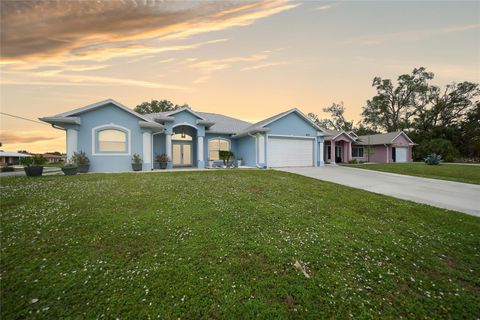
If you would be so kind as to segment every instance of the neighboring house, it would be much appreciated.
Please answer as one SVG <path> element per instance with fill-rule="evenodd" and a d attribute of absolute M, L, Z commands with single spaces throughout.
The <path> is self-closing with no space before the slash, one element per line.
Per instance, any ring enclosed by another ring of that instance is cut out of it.
<path fill-rule="evenodd" d="M 326 130 L 324 160 L 327 163 L 345 163 L 354 160 L 361 162 L 376 162 L 381 163 L 404 162 L 412 162 L 412 147 L 416 144 L 402 131 L 361 136 L 357 136 L 354 132 L 335 131 L 331 130 Z M 331 148 L 333 144 L 336 148 Z"/>
<path fill-rule="evenodd" d="M 154 159 L 156 154 L 166 154 L 170 160 L 168 167 L 206 167 L 209 160 L 219 160 L 219 150 L 232 150 L 236 158 L 241 158 L 245 166 L 260 167 L 304 166 L 323 166 L 324 136 L 327 132 L 319 127 L 297 109 L 292 109 L 254 124 L 219 114 L 196 112 L 188 108 L 184 108 L 169 112 L 141 115 L 113 100 L 110 99 L 50 117 L 40 118 L 40 120 L 49 123 L 54 127 L 66 131 L 67 149 L 67 159 L 75 152 L 84 151 L 90 160 L 90 170 L 96 172 L 110 172 L 131 171 L 131 157 L 138 153 L 143 160 L 143 170 L 154 169 Z"/>
<path fill-rule="evenodd" d="M 20 158 L 27 157 L 31 157 L 31 155 L 29 154 L 14 152 L 10 152 L 0 151 L 0 166 L 13 165 L 18 165 L 20 162 Z"/>
<path fill-rule="evenodd" d="M 42 155 L 46 160 L 47 158 L 47 163 L 51 164 L 55 163 L 59 163 L 63 161 L 64 161 L 65 157 L 64 155 L 52 154 L 47 153 L 43 154 L 39 154 Z"/>
<path fill-rule="evenodd" d="M 131 170 L 131 159 L 134 154 L 139 154 L 143 161 L 143 170 L 150 170 L 154 168 L 156 155 L 166 154 L 170 160 L 167 168 L 192 167 L 205 168 L 209 161 L 219 161 L 219 150 L 231 150 L 237 159 L 241 158 L 246 166 L 257 167 L 321 166 L 325 163 L 348 162 L 353 159 L 375 162 L 402 162 L 411 161 L 411 149 L 414 144 L 404 132 L 398 132 L 358 137 L 355 133 L 322 129 L 296 108 L 281 113 L 254 124 L 220 114 L 199 112 L 186 108 L 165 112 L 141 115 L 114 100 L 110 99 L 50 117 L 39 119 L 50 124 L 55 128 L 65 130 L 67 143 L 67 159 L 75 152 L 84 151 L 90 160 L 90 170 L 96 172 L 118 172 Z"/>

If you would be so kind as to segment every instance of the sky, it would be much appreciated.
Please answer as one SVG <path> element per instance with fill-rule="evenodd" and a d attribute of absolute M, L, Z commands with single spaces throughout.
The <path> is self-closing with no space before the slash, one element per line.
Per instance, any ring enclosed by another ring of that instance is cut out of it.
<path fill-rule="evenodd" d="M 469 81 L 480 82 L 480 1 L 328 1 L 288 2 L 283 0 L 262 2 L 230 1 L 203 2 L 197 1 L 16 1 L 2 0 L 0 4 L 0 111 L 30 119 L 53 115 L 110 98 L 132 108 L 144 101 L 167 99 L 178 104 L 187 103 L 196 111 L 220 113 L 254 122 L 295 107 L 306 113 L 313 112 L 323 117 L 322 108 L 343 101 L 348 119 L 358 121 L 365 102 L 376 93 L 371 84 L 375 76 L 393 79 L 422 65 L 435 74 L 434 84 L 443 86 L 452 82 Z M 65 133 L 43 124 L 0 115 L 0 140 L 4 151 L 27 150 L 31 152 L 65 151 Z"/>

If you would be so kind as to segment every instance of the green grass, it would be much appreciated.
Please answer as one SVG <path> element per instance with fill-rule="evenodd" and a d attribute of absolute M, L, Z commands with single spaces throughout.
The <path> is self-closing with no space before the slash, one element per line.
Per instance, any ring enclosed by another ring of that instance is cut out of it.
<path fill-rule="evenodd" d="M 443 164 L 437 165 L 428 165 L 424 163 L 384 163 L 382 164 L 341 164 L 343 165 L 352 167 L 372 170 L 400 174 L 416 176 L 437 179 L 455 181 L 476 184 L 480 184 L 480 166 L 476 165 Z"/>
<path fill-rule="evenodd" d="M 105 318 L 135 319 L 260 318 L 399 318 L 477 318 L 480 312 L 480 218 L 409 202 L 295 175 L 273 171 L 229 171 L 128 174 L 95 174 L 71 176 L 48 176 L 37 178 L 15 177 L 1 179 L 1 303 L 0 314 L 2 319 L 80 319 Z M 305 266 L 311 278 L 307 278 L 293 267 L 295 259 Z"/>

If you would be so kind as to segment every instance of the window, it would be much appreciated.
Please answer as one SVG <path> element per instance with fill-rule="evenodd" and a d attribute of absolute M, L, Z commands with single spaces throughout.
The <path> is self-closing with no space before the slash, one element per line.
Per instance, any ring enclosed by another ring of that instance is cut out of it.
<path fill-rule="evenodd" d="M 230 143 L 228 140 L 220 139 L 210 139 L 208 143 L 209 156 L 209 160 L 219 160 L 219 151 L 226 151 L 230 150 Z"/>
<path fill-rule="evenodd" d="M 189 135 L 185 133 L 177 133 L 172 135 L 172 140 L 181 141 L 192 141 L 192 136 Z"/>
<path fill-rule="evenodd" d="M 364 148 L 362 147 L 352 147 L 352 157 L 363 157 L 364 155 Z"/>
<path fill-rule="evenodd" d="M 127 152 L 127 133 L 123 131 L 114 129 L 107 129 L 98 131 L 98 152 Z"/>

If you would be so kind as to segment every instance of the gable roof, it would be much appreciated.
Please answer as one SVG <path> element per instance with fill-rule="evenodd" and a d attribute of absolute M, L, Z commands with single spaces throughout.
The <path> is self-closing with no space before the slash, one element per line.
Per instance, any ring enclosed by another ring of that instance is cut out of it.
<path fill-rule="evenodd" d="M 57 115 L 50 118 L 64 118 L 74 116 L 103 106 L 108 104 L 112 104 L 121 109 L 145 121 L 149 121 L 150 122 L 151 120 L 118 102 L 112 99 L 108 99 L 92 104 L 66 112 Z"/>
<path fill-rule="evenodd" d="M 324 133 L 325 133 L 325 130 L 316 124 L 299 110 L 297 108 L 294 108 L 278 114 L 258 122 L 244 129 L 236 134 L 236 136 L 243 136 L 249 133 L 261 131 L 265 131 L 267 126 L 272 123 L 292 113 L 296 113 L 308 123 L 316 129 Z"/>
<path fill-rule="evenodd" d="M 182 108 L 170 111 L 156 113 L 157 114 L 161 114 L 161 115 L 169 117 L 181 112 L 186 111 L 190 113 L 198 118 L 202 120 L 208 120 L 206 119 L 200 115 L 200 113 L 194 111 L 188 107 L 182 107 Z M 151 113 L 154 114 L 156 114 L 155 113 Z"/>
<path fill-rule="evenodd" d="M 342 135 L 343 134 L 344 134 L 353 141 L 356 141 L 356 138 L 351 135 L 351 134 L 344 131 L 325 129 L 323 130 L 327 133 L 326 140 L 328 141 L 333 140 Z"/>
<path fill-rule="evenodd" d="M 246 121 L 223 115 L 214 113 L 198 112 L 197 113 L 209 121 L 214 122 L 214 124 L 209 128 L 207 132 L 216 133 L 225 133 L 234 134 L 238 132 L 251 125 L 251 123 Z"/>
<path fill-rule="evenodd" d="M 378 134 L 367 135 L 359 136 L 357 141 L 359 144 L 368 145 L 390 144 L 399 136 L 404 135 L 408 141 L 412 144 L 414 144 L 412 140 L 409 138 L 407 134 L 402 131 L 395 131 L 397 132 L 393 132 Z"/>

